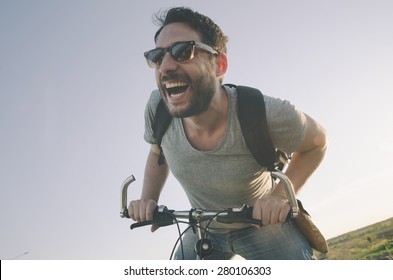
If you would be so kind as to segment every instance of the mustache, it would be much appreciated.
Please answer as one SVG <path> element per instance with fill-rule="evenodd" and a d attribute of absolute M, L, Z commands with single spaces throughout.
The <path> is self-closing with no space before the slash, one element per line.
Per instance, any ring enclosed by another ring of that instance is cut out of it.
<path fill-rule="evenodd" d="M 189 83 L 191 82 L 191 78 L 187 75 L 186 74 L 172 73 L 168 73 L 170 74 L 163 75 L 161 78 L 161 83 L 163 83 L 167 81 L 176 80 L 184 81 L 185 82 Z"/>

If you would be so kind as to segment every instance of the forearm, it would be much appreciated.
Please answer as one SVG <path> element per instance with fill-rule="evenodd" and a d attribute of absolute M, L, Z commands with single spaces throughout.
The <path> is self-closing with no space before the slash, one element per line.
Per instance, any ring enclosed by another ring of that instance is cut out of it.
<path fill-rule="evenodd" d="M 151 199 L 158 202 L 159 197 L 167 178 L 169 173 L 169 169 L 166 163 L 162 164 L 163 165 L 158 165 L 157 161 L 159 156 L 159 151 L 156 146 L 152 146 L 152 148 L 149 153 L 146 164 L 141 199 Z"/>
<path fill-rule="evenodd" d="M 288 167 L 285 173 L 288 176 L 292 183 L 296 194 L 297 194 L 317 168 L 323 160 L 326 149 L 318 147 L 314 149 L 306 152 L 294 152 L 291 162 Z"/>
<path fill-rule="evenodd" d="M 292 182 L 295 192 L 298 193 L 303 186 L 318 167 L 323 159 L 327 148 L 328 140 L 327 134 L 323 127 L 307 116 L 307 129 L 305 139 L 297 151 L 293 154 L 292 159 L 285 173 Z M 283 195 L 285 191 L 281 183 L 276 188 L 273 193 Z"/>

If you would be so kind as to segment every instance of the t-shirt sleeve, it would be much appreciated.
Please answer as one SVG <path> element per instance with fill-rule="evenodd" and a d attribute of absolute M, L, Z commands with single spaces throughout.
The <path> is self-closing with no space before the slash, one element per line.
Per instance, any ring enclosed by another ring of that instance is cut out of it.
<path fill-rule="evenodd" d="M 145 126 L 144 139 L 147 143 L 152 144 L 157 144 L 157 140 L 154 136 L 153 130 L 152 127 L 155 117 L 156 111 L 158 104 L 161 99 L 161 97 L 158 91 L 159 90 L 156 90 L 152 92 L 150 97 L 146 105 L 145 112 Z"/>
<path fill-rule="evenodd" d="M 264 96 L 265 98 L 267 122 L 270 136 L 274 146 L 278 149 L 288 154 L 290 154 L 297 150 L 303 141 L 306 129 L 306 115 L 288 101 L 266 96 Z"/>

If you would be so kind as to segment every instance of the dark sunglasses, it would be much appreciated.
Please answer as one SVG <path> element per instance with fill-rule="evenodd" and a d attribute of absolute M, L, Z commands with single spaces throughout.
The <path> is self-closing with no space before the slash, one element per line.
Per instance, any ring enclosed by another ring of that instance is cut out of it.
<path fill-rule="evenodd" d="M 190 60 L 194 57 L 195 47 L 197 47 L 213 54 L 218 54 L 218 51 L 207 45 L 201 42 L 197 41 L 187 41 L 183 42 L 177 42 L 167 48 L 158 48 L 148 51 L 144 53 L 148 66 L 152 68 L 159 68 L 166 53 L 169 52 L 171 56 L 175 61 L 180 63 L 185 62 Z"/>

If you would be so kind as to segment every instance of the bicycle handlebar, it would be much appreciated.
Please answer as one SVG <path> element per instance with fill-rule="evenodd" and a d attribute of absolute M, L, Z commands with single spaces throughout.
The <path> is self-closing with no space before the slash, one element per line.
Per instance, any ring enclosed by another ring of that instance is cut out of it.
<path fill-rule="evenodd" d="M 193 219 L 199 221 L 211 219 L 216 216 L 217 217 L 217 221 L 225 223 L 243 222 L 255 224 L 260 224 L 259 220 L 252 219 L 252 207 L 246 206 L 239 208 L 230 208 L 224 211 L 209 211 L 198 209 L 192 209 L 188 211 L 180 211 L 170 210 L 165 206 L 158 206 L 156 207 L 153 221 L 150 221 L 135 223 L 131 226 L 131 229 L 142 226 L 153 224 L 161 226 L 169 225 L 175 223 L 176 219 Z M 282 172 L 277 170 L 271 172 L 271 175 L 283 182 L 290 206 L 290 213 L 292 218 L 296 218 L 299 212 L 299 208 L 292 183 L 288 177 Z M 121 203 L 120 218 L 130 218 L 127 207 L 127 191 L 130 184 L 135 181 L 135 177 L 132 175 L 123 182 L 121 189 Z"/>
<path fill-rule="evenodd" d="M 148 225 L 157 225 L 161 227 L 171 225 L 175 223 L 180 219 L 186 219 L 190 224 L 197 223 L 214 219 L 219 222 L 224 223 L 247 223 L 252 224 L 261 225 L 261 221 L 257 219 L 252 219 L 252 212 L 253 208 L 246 205 L 240 208 L 230 208 L 224 211 L 207 210 L 197 209 L 192 209 L 188 211 L 180 211 L 170 210 L 165 206 L 161 205 L 156 207 L 153 216 L 153 220 L 134 223 L 131 225 L 131 229 Z"/>

